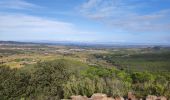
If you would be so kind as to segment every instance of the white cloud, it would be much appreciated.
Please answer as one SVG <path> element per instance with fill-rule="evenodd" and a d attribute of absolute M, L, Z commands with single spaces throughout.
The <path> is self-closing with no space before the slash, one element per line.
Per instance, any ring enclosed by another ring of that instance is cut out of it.
<path fill-rule="evenodd" d="M 145 7 L 145 6 L 139 3 L 134 4 L 130 4 L 130 3 L 123 0 L 89 0 L 80 6 L 80 10 L 81 14 L 88 18 L 104 23 L 114 28 L 116 28 L 123 29 L 128 31 L 132 31 L 137 32 L 135 31 L 152 32 L 170 32 L 170 21 L 168 21 L 168 19 L 170 20 L 170 9 L 158 10 L 157 11 L 152 13 L 142 14 L 143 13 L 136 11 L 142 8 L 140 7 Z"/>
<path fill-rule="evenodd" d="M 59 21 L 55 20 L 51 20 L 46 18 L 37 17 L 28 15 L 20 14 L 12 13 L 14 14 L 4 13 L 0 13 L 0 33 L 21 34 L 37 34 L 41 33 L 42 34 L 46 33 L 55 34 L 88 34 L 91 32 L 87 33 L 88 32 L 78 30 L 74 24 L 66 22 Z"/>
<path fill-rule="evenodd" d="M 93 8 L 94 6 L 98 6 L 96 5 L 102 0 L 88 0 L 90 1 L 86 2 L 81 6 L 85 9 Z"/>
<path fill-rule="evenodd" d="M 23 0 L 1 0 L 0 3 L 0 8 L 7 9 L 27 9 L 40 8 L 40 6 L 27 2 Z"/>
<path fill-rule="evenodd" d="M 0 39 L 3 40 L 37 40 L 35 39 L 42 40 L 52 40 L 72 40 L 72 39 L 76 40 L 76 37 L 80 37 L 80 39 L 85 39 L 84 36 L 91 36 L 97 33 L 89 31 L 88 31 L 81 29 L 80 29 L 74 24 L 73 23 L 56 20 L 49 18 L 45 18 L 40 16 L 36 16 L 27 14 L 27 10 L 35 10 L 37 13 L 36 8 L 42 8 L 42 7 L 35 4 L 30 3 L 25 1 L 26 0 L 0 0 Z M 18 12 L 15 13 L 16 10 L 23 10 L 24 12 L 16 13 Z"/>

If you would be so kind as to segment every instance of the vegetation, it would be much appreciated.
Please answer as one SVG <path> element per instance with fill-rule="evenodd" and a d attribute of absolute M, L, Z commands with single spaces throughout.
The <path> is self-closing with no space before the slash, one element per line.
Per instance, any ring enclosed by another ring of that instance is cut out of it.
<path fill-rule="evenodd" d="M 149 94 L 160 95 L 170 97 L 170 78 L 169 73 L 165 74 L 152 73 L 148 72 L 136 72 L 128 73 L 124 71 L 119 70 L 115 68 L 105 68 L 101 66 L 88 66 L 88 68 L 78 71 L 70 69 L 69 65 L 73 65 L 66 60 L 61 59 L 59 60 L 50 61 L 42 62 L 38 62 L 34 67 L 32 72 L 25 72 L 21 69 L 11 69 L 6 66 L 0 66 L 0 81 L 1 79 L 0 88 L 0 96 L 2 100 L 11 99 L 22 99 L 20 98 L 30 99 L 30 98 L 39 100 L 46 98 L 46 99 L 50 98 L 59 99 L 64 98 L 68 98 L 72 95 L 83 95 L 90 96 L 94 93 L 105 93 L 110 96 L 126 96 L 128 91 L 132 91 L 139 97 L 143 97 Z"/>
<path fill-rule="evenodd" d="M 20 46 L 15 47 L 15 46 L 1 46 L 6 49 L 0 49 L 0 81 L 0 100 L 16 100 L 23 99 L 28 100 L 33 99 L 37 100 L 52 99 L 56 100 L 64 98 L 68 98 L 73 95 L 85 95 L 89 97 L 95 93 L 104 93 L 110 96 L 126 96 L 129 91 L 133 92 L 136 96 L 141 98 L 147 95 L 151 95 L 164 96 L 170 98 L 170 60 L 170 55 L 169 48 L 157 48 L 124 49 L 118 49 L 106 48 L 104 49 L 90 48 L 66 47 L 40 46 Z M 19 65 L 22 64 L 22 67 L 16 67 L 16 65 Z M 11 52 L 9 48 L 14 48 Z M 19 48 L 24 50 L 18 51 Z"/>
<path fill-rule="evenodd" d="M 11 99 L 30 98 L 41 99 L 50 97 L 55 98 L 62 98 L 63 91 L 62 90 L 62 84 L 64 84 L 68 79 L 70 75 L 68 74 L 71 74 L 67 71 L 66 70 L 66 66 L 68 66 L 64 64 L 64 62 L 59 60 L 59 61 L 40 62 L 36 64 L 33 72 L 31 73 L 24 73 L 20 72 L 20 70 L 13 69 L 9 69 L 9 68 L 5 66 L 1 66 L 0 68 L 1 76 L 0 92 L 0 96 L 2 100 Z"/>
<path fill-rule="evenodd" d="M 97 59 L 101 59 L 105 60 L 113 65 L 117 66 L 117 68 L 126 70 L 141 71 L 170 71 L 170 66 L 169 68 L 170 62 L 170 53 L 169 51 L 155 52 L 145 52 L 143 53 L 139 51 L 136 54 L 135 51 L 132 53 L 129 51 L 128 51 L 123 53 L 119 52 L 117 53 L 113 52 L 108 54 L 94 54 L 94 55 Z M 132 49 L 131 51 L 133 51 Z"/>

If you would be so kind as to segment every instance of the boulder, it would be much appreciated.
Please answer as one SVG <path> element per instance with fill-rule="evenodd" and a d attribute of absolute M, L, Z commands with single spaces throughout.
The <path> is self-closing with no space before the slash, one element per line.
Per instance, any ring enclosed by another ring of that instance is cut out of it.
<path fill-rule="evenodd" d="M 167 100 L 167 98 L 163 96 L 161 96 L 156 99 L 158 100 Z"/>
<path fill-rule="evenodd" d="M 135 96 L 132 92 L 128 92 L 128 100 L 137 100 Z"/>
<path fill-rule="evenodd" d="M 106 94 L 98 93 L 96 93 L 92 95 L 90 100 L 116 100 L 113 98 L 109 97 L 108 98 Z"/>
<path fill-rule="evenodd" d="M 122 97 L 115 97 L 115 100 L 124 100 L 124 98 Z"/>
<path fill-rule="evenodd" d="M 92 95 L 91 98 L 93 100 L 104 100 L 108 97 L 106 96 L 108 95 L 100 93 L 96 93 Z"/>
<path fill-rule="evenodd" d="M 85 96 L 77 95 L 79 96 L 71 96 L 71 100 L 90 100 Z"/>
<path fill-rule="evenodd" d="M 157 96 L 152 95 L 148 95 L 146 98 L 146 100 L 157 100 Z"/>
<path fill-rule="evenodd" d="M 116 100 L 113 98 L 109 97 L 105 100 Z"/>

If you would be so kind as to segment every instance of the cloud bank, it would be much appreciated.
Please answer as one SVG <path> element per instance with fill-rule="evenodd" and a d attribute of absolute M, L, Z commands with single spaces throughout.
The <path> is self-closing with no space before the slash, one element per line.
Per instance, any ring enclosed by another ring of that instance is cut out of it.
<path fill-rule="evenodd" d="M 23 10 L 29 9 L 40 8 L 40 6 L 34 4 L 21 0 L 1 0 L 0 3 L 0 8 L 3 9 L 10 9 Z"/>
<path fill-rule="evenodd" d="M 101 22 L 111 27 L 116 28 L 123 29 L 127 31 L 134 32 L 139 32 L 137 31 L 144 32 L 170 32 L 170 9 L 161 9 L 157 11 L 153 12 L 145 13 L 140 13 L 143 12 L 147 12 L 152 6 L 153 5 L 149 3 L 145 4 L 144 2 L 139 2 L 138 0 L 131 2 L 130 1 L 132 0 L 127 0 L 130 2 L 126 2 L 125 0 L 88 0 L 87 2 L 83 3 L 80 7 L 80 13 L 84 16 L 93 20 Z M 155 2 L 153 0 L 152 3 L 155 3 L 158 0 L 155 0 Z M 143 7 L 147 8 L 148 9 L 143 9 Z M 146 10 L 147 11 L 142 11 L 142 10 Z M 150 1 L 152 0 L 148 0 L 148 2 Z"/>
<path fill-rule="evenodd" d="M 39 17 L 32 16 L 28 15 L 20 14 L 6 14 L 2 13 L 4 14 L 0 14 L 0 32 L 3 33 L 49 33 L 62 34 L 66 34 L 77 33 L 77 30 L 75 29 L 73 24 L 65 22 L 51 20 Z"/>

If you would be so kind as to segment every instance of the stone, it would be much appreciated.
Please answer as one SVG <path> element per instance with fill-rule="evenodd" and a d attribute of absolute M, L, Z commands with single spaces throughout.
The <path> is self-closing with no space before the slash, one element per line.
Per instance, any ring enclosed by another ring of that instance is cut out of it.
<path fill-rule="evenodd" d="M 146 100 L 157 100 L 157 96 L 152 95 L 148 95 L 146 98 Z"/>
<path fill-rule="evenodd" d="M 92 95 L 90 100 L 116 100 L 113 98 L 109 97 L 108 98 L 106 94 L 98 93 L 96 93 Z"/>
<path fill-rule="evenodd" d="M 91 98 L 93 100 L 102 100 L 108 97 L 106 96 L 108 95 L 100 93 L 96 93 L 92 95 Z"/>
<path fill-rule="evenodd" d="M 167 98 L 163 96 L 161 96 L 156 99 L 158 100 L 167 100 Z"/>
<path fill-rule="evenodd" d="M 135 96 L 132 92 L 128 92 L 128 100 L 137 100 Z"/>
<path fill-rule="evenodd" d="M 116 100 L 114 98 L 108 97 L 107 100 Z"/>
<path fill-rule="evenodd" d="M 71 96 L 71 100 L 90 100 L 85 96 L 77 95 L 79 96 Z"/>
<path fill-rule="evenodd" d="M 124 100 L 124 98 L 122 97 L 115 97 L 115 100 Z"/>

